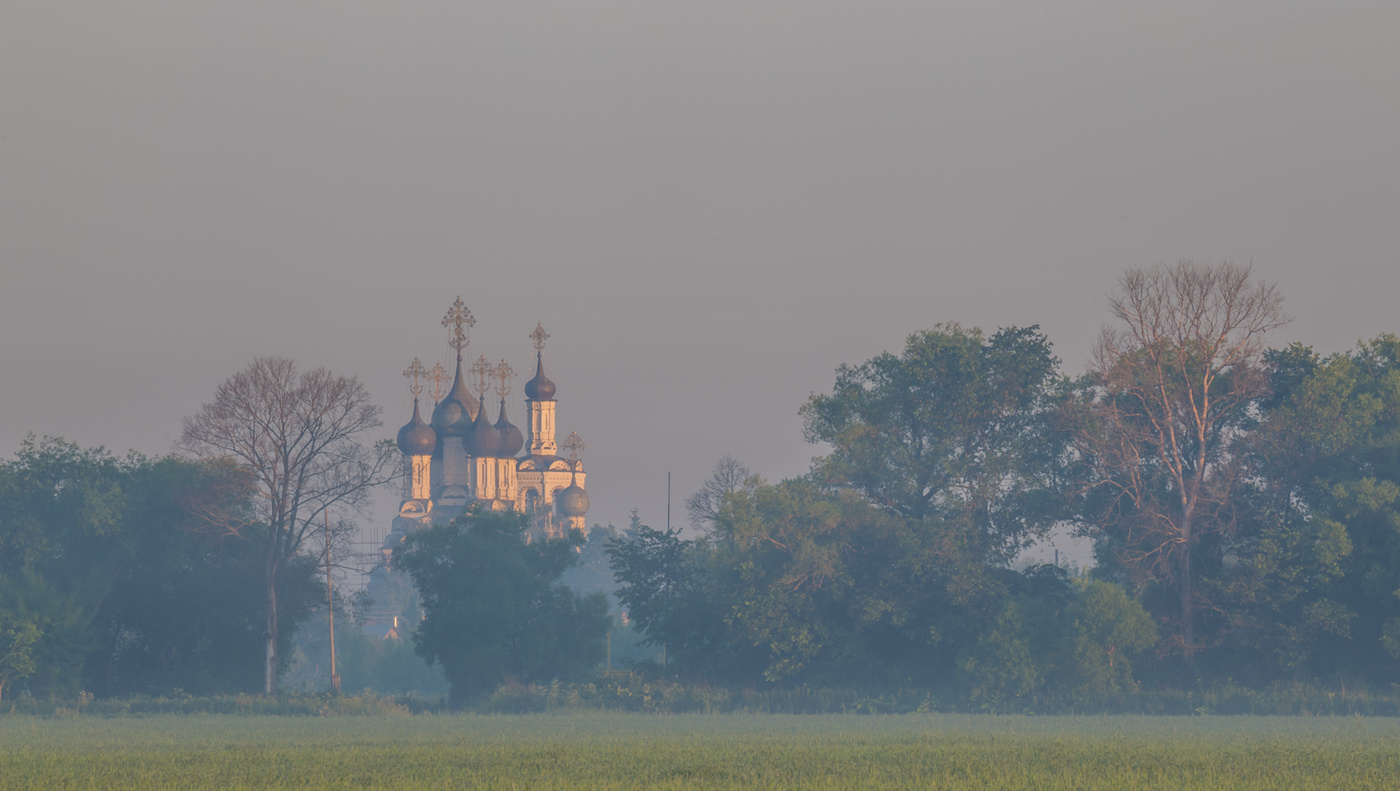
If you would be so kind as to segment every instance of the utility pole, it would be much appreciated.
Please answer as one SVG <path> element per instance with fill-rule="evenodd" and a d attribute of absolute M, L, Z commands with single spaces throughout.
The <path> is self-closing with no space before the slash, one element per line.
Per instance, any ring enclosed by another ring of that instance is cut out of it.
<path fill-rule="evenodd" d="M 340 678 L 336 669 L 336 657 L 334 637 L 334 621 L 330 547 L 331 549 L 331 537 L 328 511 L 323 511 L 325 530 L 325 563 L 327 587 L 331 685 L 333 694 L 340 695 Z"/>
<path fill-rule="evenodd" d="M 671 529 L 671 472 L 668 470 L 667 483 L 667 500 L 666 523 L 668 535 Z M 667 653 L 664 641 L 662 644 L 662 662 L 663 668 L 667 668 Z"/>

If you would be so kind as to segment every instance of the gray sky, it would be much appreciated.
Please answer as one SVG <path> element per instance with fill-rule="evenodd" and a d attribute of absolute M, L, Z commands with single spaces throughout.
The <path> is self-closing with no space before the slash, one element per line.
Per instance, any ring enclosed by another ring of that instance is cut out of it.
<path fill-rule="evenodd" d="M 1257 273 L 1280 282 L 1296 321 L 1274 340 L 1302 340 L 1328 352 L 1400 326 L 1400 3 L 1130 3 L 734 2 L 311 3 L 71 3 L 7 1 L 0 8 L 0 445 L 7 456 L 27 432 L 161 454 L 221 380 L 262 354 L 361 376 L 385 408 L 386 437 L 407 419 L 410 400 L 400 373 L 413 357 L 445 358 L 444 311 L 459 293 L 478 318 L 471 349 L 528 371 L 536 320 L 552 333 L 547 362 L 559 389 L 560 430 L 584 436 L 594 521 L 622 523 L 633 505 L 651 525 L 664 524 L 666 471 L 674 471 L 677 504 L 727 452 L 774 480 L 804 472 L 817 448 L 803 444 L 797 409 L 812 392 L 829 390 L 835 366 L 900 348 L 906 333 L 950 320 L 977 327 L 1041 323 L 1071 372 L 1080 371 L 1105 313 L 1105 295 L 1124 268 L 1180 259 L 1255 261 Z"/>

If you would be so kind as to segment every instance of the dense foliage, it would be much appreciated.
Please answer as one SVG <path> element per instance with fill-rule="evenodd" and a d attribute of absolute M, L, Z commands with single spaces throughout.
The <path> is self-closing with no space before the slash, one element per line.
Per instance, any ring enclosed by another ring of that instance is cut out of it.
<path fill-rule="evenodd" d="M 209 537 L 187 507 L 192 499 L 220 496 L 223 468 L 173 459 L 117 458 L 100 449 L 84 449 L 59 439 L 28 439 L 14 460 L 0 464 L 0 692 L 21 682 L 36 695 L 73 696 L 81 689 L 100 695 L 157 694 L 178 690 L 199 694 L 244 692 L 260 687 L 265 620 L 261 592 L 262 565 L 247 542 Z M 313 563 L 300 561 L 284 568 L 281 578 L 283 610 L 295 621 L 305 619 L 321 594 Z"/>
<path fill-rule="evenodd" d="M 450 699 L 454 707 L 490 691 L 508 677 L 521 681 L 576 677 L 595 669 L 604 657 L 604 638 L 609 624 L 606 599 L 599 593 L 581 597 L 558 580 L 577 560 L 577 540 L 527 540 L 525 515 L 513 512 L 497 512 L 473 507 L 450 522 L 412 534 L 393 555 L 396 568 L 409 574 L 419 592 L 424 618 L 412 633 L 416 649 L 427 661 L 441 664 L 451 686 Z"/>
<path fill-rule="evenodd" d="M 970 701 L 996 707 L 1032 697 L 1093 705 L 1133 692 L 1132 659 L 1154 643 L 1155 628 L 1140 605 L 1112 583 L 1075 579 L 1054 566 L 1035 566 L 1020 574 L 1006 567 L 1017 551 L 1068 515 L 1058 475 L 1067 442 L 1052 420 L 1061 391 L 1049 343 L 1036 328 L 1002 330 L 989 338 L 977 331 L 946 326 L 911 335 L 902 355 L 884 354 L 860 366 L 840 368 L 833 394 L 814 396 L 804 409 L 809 439 L 827 442 L 832 454 L 817 460 L 810 476 L 771 485 L 757 478 L 729 486 L 708 533 L 692 539 L 643 527 L 610 547 L 622 601 L 649 638 L 666 647 L 674 670 L 716 680 L 792 685 L 837 686 L 849 684 L 957 689 Z"/>
<path fill-rule="evenodd" d="M 1146 691 L 1241 683 L 1258 687 L 1297 682 L 1386 687 L 1400 680 L 1400 339 L 1386 335 L 1325 359 L 1297 344 L 1225 366 L 1221 411 L 1186 473 L 1205 460 L 1189 542 L 1189 579 L 1177 550 L 1151 552 L 1147 519 L 1178 530 L 1181 516 L 1153 517 L 1149 510 L 1169 511 L 1177 487 L 1146 444 L 1137 448 L 1139 469 L 1099 457 L 1109 439 L 1123 447 L 1144 437 L 1106 426 L 1113 393 L 1092 377 L 1072 382 L 1059 375 L 1048 345 L 1036 330 L 1006 329 L 989 338 L 951 325 L 911 336 L 904 352 L 839 370 L 832 394 L 814 396 L 805 408 L 809 437 L 831 447 L 806 477 L 770 484 L 757 477 L 727 486 L 707 531 L 692 537 L 640 527 L 610 545 L 620 600 L 652 643 L 666 648 L 671 673 L 700 681 L 797 686 L 923 687 L 979 708 L 1110 708 Z M 1077 577 L 1050 565 L 1008 569 L 1012 553 L 1059 522 L 1092 539 L 1100 563 Z"/>

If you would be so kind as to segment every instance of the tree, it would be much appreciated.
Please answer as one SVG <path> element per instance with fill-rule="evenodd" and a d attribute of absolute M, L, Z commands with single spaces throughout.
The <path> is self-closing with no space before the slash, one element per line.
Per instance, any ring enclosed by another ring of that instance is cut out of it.
<path fill-rule="evenodd" d="M 686 499 L 686 506 L 692 526 L 699 530 L 713 529 L 718 519 L 726 497 L 740 491 L 752 489 L 756 482 L 751 470 L 726 453 L 717 463 L 713 471 L 700 488 Z"/>
<path fill-rule="evenodd" d="M 61 439 L 47 437 L 37 442 L 31 435 L 22 444 L 14 460 L 0 464 L 0 611 L 33 624 L 38 632 L 29 648 L 35 661 L 29 684 L 57 695 L 78 692 L 85 658 L 94 647 L 92 626 L 147 525 L 130 506 L 129 491 L 132 480 L 150 471 L 150 462 L 136 455 L 120 460 L 100 448 L 84 449 Z"/>
<path fill-rule="evenodd" d="M 424 618 L 412 633 L 417 652 L 430 663 L 441 663 L 450 685 L 449 699 L 454 708 L 486 693 L 508 677 L 526 681 L 555 678 L 575 678 L 597 666 L 604 656 L 603 640 L 608 628 L 607 601 L 602 593 L 579 596 L 558 580 L 576 561 L 579 537 L 527 541 L 525 514 L 484 510 L 474 506 L 451 522 L 412 534 L 393 554 L 394 567 L 409 574 L 419 592 Z"/>
<path fill-rule="evenodd" d="M 31 620 L 16 618 L 13 613 L 0 612 L 0 701 L 3 701 L 3 695 L 6 685 L 13 681 L 22 681 L 35 671 L 34 646 L 42 634 L 36 623 Z"/>
<path fill-rule="evenodd" d="M 1061 568 L 1045 565 L 1031 567 L 1010 582 L 1008 593 L 1000 603 L 1000 612 L 988 619 L 985 629 L 964 650 L 958 664 L 964 695 L 987 708 L 1002 708 L 1033 701 L 1056 706 L 1100 706 L 1133 690 L 1132 658 L 1155 643 L 1155 629 L 1146 611 L 1115 583 L 1069 579 Z"/>
<path fill-rule="evenodd" d="M 914 520 L 930 519 L 948 529 L 964 530 L 985 557 L 1008 562 L 1030 540 L 1049 528 L 1060 515 L 1052 478 L 1063 443 L 1046 420 L 1053 412 L 1057 364 L 1048 339 L 1035 327 L 1002 329 L 988 339 L 978 329 L 966 330 L 953 323 L 910 335 L 900 357 L 886 352 L 856 367 L 840 366 L 831 395 L 815 395 L 802 407 L 807 441 L 829 443 L 832 453 L 814 462 L 813 475 L 827 486 L 855 491 L 879 507 Z"/>
<path fill-rule="evenodd" d="M 1156 629 L 1146 611 L 1118 585 L 1100 581 L 1087 581 L 1078 591 L 1078 596 L 1066 613 L 1063 640 L 1069 644 L 1060 684 L 1076 703 L 1096 704 L 1130 691 L 1134 685 L 1131 663 L 1136 655 L 1152 646 L 1156 639 Z"/>
<path fill-rule="evenodd" d="M 84 673 L 84 688 L 101 695 L 166 694 L 177 689 L 195 695 L 236 694 L 262 689 L 266 600 L 262 593 L 263 565 L 255 543 L 184 530 L 156 529 L 145 534 L 117 580 L 92 625 L 97 648 L 89 654 Z M 283 664 L 293 645 L 293 626 L 308 619 L 325 598 L 325 585 L 315 558 L 298 555 L 282 571 L 278 600 L 281 625 L 278 655 Z M 182 502 L 172 497 L 165 506 L 179 510 Z M 147 517 L 156 518 L 159 514 L 146 510 Z"/>
<path fill-rule="evenodd" d="M 379 408 L 371 404 L 367 389 L 354 377 L 334 376 L 323 367 L 300 373 L 291 359 L 261 357 L 219 386 L 212 401 L 186 420 L 178 448 L 195 459 L 229 459 L 243 473 L 244 497 L 194 503 L 194 508 L 214 529 L 255 543 L 263 564 L 263 589 L 266 600 L 264 693 L 276 690 L 279 661 L 279 620 L 278 595 L 284 570 L 303 548 L 308 536 L 318 532 L 327 509 L 360 509 L 373 488 L 397 478 L 396 452 L 384 442 L 372 448 L 360 443 L 364 435 L 380 426 Z"/>
<path fill-rule="evenodd" d="M 1247 485 L 1241 492 L 1242 519 L 1225 548 L 1230 561 L 1217 582 L 1219 604 L 1228 628 L 1223 664 L 1261 668 L 1261 680 L 1284 675 L 1306 679 L 1344 674 L 1382 684 L 1400 679 L 1400 596 L 1400 460 L 1400 339 L 1384 334 L 1347 353 L 1322 357 L 1300 344 L 1267 353 L 1272 393 L 1261 404 L 1261 424 L 1249 443 Z"/>
<path fill-rule="evenodd" d="M 662 647 L 668 664 L 686 672 L 699 674 L 731 665 L 729 631 L 725 621 L 727 598 L 712 566 L 713 546 L 707 539 L 683 540 L 678 529 L 661 531 L 642 524 L 634 512 L 631 526 L 625 535 L 609 540 L 606 551 L 616 581 L 621 587 L 615 592 L 632 624 L 646 636 L 645 644 Z"/>
<path fill-rule="evenodd" d="M 909 681 L 910 667 L 900 667 L 912 634 L 922 668 L 931 666 L 927 640 L 932 631 L 922 618 L 929 591 L 925 551 L 937 534 L 920 529 L 923 525 L 876 508 L 852 491 L 826 492 L 808 479 L 793 479 L 735 494 L 727 503 L 716 532 L 719 539 L 714 565 L 730 593 L 726 616 L 734 640 L 756 649 L 763 662 L 763 678 L 773 683 L 815 678 L 826 683 L 883 680 L 893 672 L 896 681 Z"/>
<path fill-rule="evenodd" d="M 1193 557 L 1202 551 L 1204 539 L 1229 529 L 1240 476 L 1238 442 L 1250 425 L 1253 406 L 1270 391 L 1266 371 L 1260 360 L 1265 334 L 1287 322 L 1276 285 L 1254 279 L 1250 267 L 1224 263 L 1206 266 L 1183 260 L 1178 265 L 1128 270 L 1109 302 L 1118 325 L 1105 328 L 1095 348 L 1086 403 L 1073 411 L 1078 455 L 1085 464 L 1084 495 L 1089 528 L 1104 552 L 1140 586 L 1151 583 L 1174 590 L 1177 601 L 1173 647 L 1189 669 L 1197 648 L 1194 626 L 1195 614 L 1201 604 L 1193 577 Z"/>
<path fill-rule="evenodd" d="M 247 691 L 261 686 L 261 669 L 251 676 L 236 664 L 261 655 L 265 610 L 260 591 L 261 563 L 249 542 L 227 541 L 195 530 L 197 523 L 185 506 L 191 501 L 210 502 L 223 499 L 230 489 L 231 468 L 168 457 L 151 459 L 135 454 L 119 459 L 100 448 L 87 450 L 59 439 L 37 441 L 25 440 L 14 460 L 0 464 L 0 615 L 35 625 L 37 636 L 30 649 L 36 666 L 27 679 L 32 691 L 69 696 L 82 688 L 103 695 L 141 693 L 160 694 L 177 688 L 205 694 Z M 283 612 L 291 623 L 303 617 L 325 589 L 315 586 L 315 563 L 297 565 L 284 573 Z"/>

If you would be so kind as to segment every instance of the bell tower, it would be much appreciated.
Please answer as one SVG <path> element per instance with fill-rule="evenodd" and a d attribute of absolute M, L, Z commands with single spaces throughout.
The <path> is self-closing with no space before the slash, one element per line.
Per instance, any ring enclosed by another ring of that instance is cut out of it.
<path fill-rule="evenodd" d="M 537 370 L 535 376 L 525 386 L 526 402 L 529 415 L 529 430 L 528 451 L 530 455 L 557 455 L 558 447 L 555 437 L 555 385 L 543 374 L 542 351 L 549 336 L 543 329 L 542 323 L 537 323 L 537 328 L 531 335 L 537 354 Z"/>

